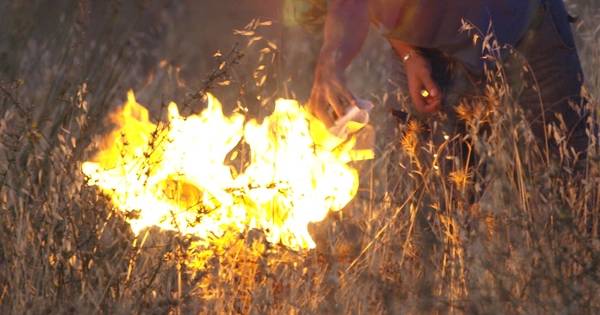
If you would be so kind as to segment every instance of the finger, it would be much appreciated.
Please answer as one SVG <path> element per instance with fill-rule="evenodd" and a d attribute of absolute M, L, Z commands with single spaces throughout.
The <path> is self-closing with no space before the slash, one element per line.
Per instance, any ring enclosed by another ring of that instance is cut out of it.
<path fill-rule="evenodd" d="M 338 116 L 342 116 L 346 114 L 349 109 L 353 106 L 357 106 L 357 102 L 356 99 L 352 93 L 343 83 L 337 82 L 334 86 L 335 94 L 337 94 L 336 98 L 338 99 L 338 106 L 334 107 L 335 112 Z"/>
<path fill-rule="evenodd" d="M 438 98 L 442 95 L 441 94 L 440 90 L 437 84 L 432 78 L 430 74 L 427 74 L 422 77 L 423 84 L 425 88 L 429 93 L 432 98 Z"/>
<path fill-rule="evenodd" d="M 421 91 L 424 86 L 420 84 L 415 81 L 411 82 L 409 82 L 409 93 L 413 102 L 414 106 L 417 111 L 422 113 L 426 112 L 426 105 L 425 101 L 421 95 Z"/>
<path fill-rule="evenodd" d="M 433 112 L 439 110 L 441 106 L 442 102 L 442 98 L 441 98 L 439 93 L 435 97 L 430 95 L 426 97 L 423 97 L 426 104 L 426 106 L 425 110 L 429 112 Z"/>
<path fill-rule="evenodd" d="M 430 75 L 426 75 L 422 78 L 423 82 L 424 89 L 428 91 L 430 96 L 425 98 L 426 105 L 424 109 L 428 112 L 432 112 L 438 110 L 441 104 L 442 95 L 438 86 L 433 80 Z"/>
<path fill-rule="evenodd" d="M 427 110 L 431 110 L 428 112 L 434 112 L 440 109 L 441 107 L 442 101 L 440 97 L 429 97 L 431 98 L 427 98 L 426 101 L 427 105 L 426 106 Z"/>
<path fill-rule="evenodd" d="M 343 91 L 341 91 L 339 87 L 333 86 L 332 85 L 332 89 L 327 91 L 326 97 L 327 101 L 333 110 L 335 115 L 339 118 L 345 114 L 347 108 L 350 101 L 348 101 L 346 96 L 344 96 Z"/>
<path fill-rule="evenodd" d="M 331 108 L 332 108 L 336 118 L 338 118 L 344 115 L 345 111 L 345 106 L 343 105 L 343 101 L 339 94 L 331 91 L 327 93 L 326 99 Z"/>
<path fill-rule="evenodd" d="M 315 116 L 327 127 L 329 127 L 333 126 L 334 122 L 334 121 L 328 111 L 326 110 L 322 107 L 317 107 L 314 111 Z"/>
<path fill-rule="evenodd" d="M 310 98 L 309 105 L 309 109 L 315 116 L 317 118 L 321 121 L 328 127 L 333 125 L 333 119 L 329 111 L 329 106 L 326 104 L 328 103 L 326 99 L 320 95 L 316 95 Z"/>

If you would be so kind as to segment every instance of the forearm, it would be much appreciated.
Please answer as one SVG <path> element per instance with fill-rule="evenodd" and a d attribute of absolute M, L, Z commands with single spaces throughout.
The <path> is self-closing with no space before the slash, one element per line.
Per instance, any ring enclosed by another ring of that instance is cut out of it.
<path fill-rule="evenodd" d="M 343 71 L 351 62 L 358 53 L 364 42 L 368 33 L 369 25 L 369 20 L 367 0 L 332 0 L 328 8 L 328 14 L 326 19 L 324 37 L 324 43 L 319 56 L 319 66 L 335 71 Z"/>

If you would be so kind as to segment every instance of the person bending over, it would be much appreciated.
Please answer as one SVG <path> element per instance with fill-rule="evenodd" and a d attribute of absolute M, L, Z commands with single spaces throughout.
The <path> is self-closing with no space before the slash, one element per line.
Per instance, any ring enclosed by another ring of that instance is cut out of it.
<path fill-rule="evenodd" d="M 529 64 L 537 88 L 523 82 L 521 75 L 522 66 L 505 66 L 517 102 L 523 109 L 539 144 L 546 143 L 545 126 L 550 122 L 558 123 L 557 114 L 561 114 L 569 131 L 568 144 L 581 154 L 585 154 L 588 141 L 586 133 L 586 114 L 569 103 L 580 103 L 580 92 L 583 81 L 583 76 L 570 25 L 571 18 L 567 13 L 562 0 L 472 0 L 450 1 L 428 0 L 329 0 L 326 6 L 327 10 L 324 30 L 324 42 L 319 54 L 309 105 L 314 114 L 328 125 L 344 114 L 348 107 L 357 102 L 345 83 L 344 72 L 364 44 L 370 25 L 378 29 L 388 40 L 404 66 L 408 90 L 414 109 L 419 115 L 430 116 L 439 111 L 451 112 L 460 98 L 484 94 L 484 64 L 481 36 L 475 45 L 471 32 L 460 31 L 464 20 L 482 32 L 492 31 L 499 45 L 513 47 Z M 550 144 L 550 151 L 557 150 L 556 144 Z"/>

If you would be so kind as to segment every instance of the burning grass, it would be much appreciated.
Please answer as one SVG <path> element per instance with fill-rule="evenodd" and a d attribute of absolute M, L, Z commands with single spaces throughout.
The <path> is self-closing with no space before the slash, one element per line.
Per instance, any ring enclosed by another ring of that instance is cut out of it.
<path fill-rule="evenodd" d="M 259 123 L 254 119 L 246 122 L 243 115 L 235 113 L 228 117 L 223 115 L 221 103 L 211 94 L 207 95 L 207 108 L 197 115 L 182 117 L 175 103 L 168 104 L 169 122 L 164 126 L 153 124 L 149 119 L 147 109 L 136 102 L 134 94 L 130 90 L 127 103 L 111 116 L 117 129 L 100 141 L 103 145 L 92 161 L 83 163 L 82 170 L 89 179 L 88 184 L 100 187 L 111 199 L 115 207 L 125 212 L 136 212 L 135 218 L 128 220 L 135 234 L 152 226 L 194 236 L 208 242 L 211 237 L 219 237 L 229 230 L 241 232 L 254 228 L 263 230 L 270 242 L 283 244 L 295 250 L 315 248 L 315 244 L 307 230 L 308 223 L 322 221 L 329 211 L 340 211 L 354 198 L 358 189 L 358 172 L 347 164 L 362 158 L 361 153 L 371 159 L 372 151 L 363 152 L 353 149 L 356 138 L 342 139 L 330 133 L 323 124 L 303 109 L 296 100 L 277 99 L 274 112 Z M 245 143 L 249 149 L 248 157 L 241 156 L 238 147 Z M 237 161 L 243 169 L 231 165 Z"/>
<path fill-rule="evenodd" d="M 361 183 L 354 199 L 341 211 L 329 213 L 323 221 L 310 223 L 305 227 L 317 248 L 297 251 L 281 244 L 258 226 L 223 231 L 211 242 L 199 243 L 194 233 L 177 233 L 178 229 L 131 229 L 137 214 L 114 208 L 112 200 L 87 184 L 80 168 L 97 153 L 97 138 L 111 133 L 103 128 L 112 107 L 106 103 L 121 99 L 125 82 L 137 82 L 142 75 L 127 65 L 139 59 L 131 50 L 114 50 L 90 56 L 88 47 L 67 44 L 85 38 L 78 20 L 65 20 L 74 29 L 56 47 L 57 57 L 46 53 L 38 61 L 35 44 L 18 54 L 24 64 L 16 72 L 24 81 L 2 76 L 0 92 L 0 311 L 6 313 L 409 313 L 599 313 L 597 294 L 599 290 L 600 159 L 594 145 L 584 165 L 567 151 L 549 161 L 535 143 L 518 107 L 511 103 L 502 88 L 495 89 L 479 104 L 466 104 L 458 108 L 458 117 L 466 122 L 466 132 L 449 135 L 414 120 L 387 123 L 385 113 L 379 117 L 380 143 L 373 161 L 351 164 L 359 171 Z M 219 54 L 214 70 L 192 90 L 183 84 L 175 67 L 160 67 L 149 88 L 187 92 L 173 94 L 184 117 L 197 112 L 204 92 L 238 88 L 239 92 L 223 104 L 235 104 L 238 113 L 265 117 L 272 112 L 275 96 L 292 96 L 275 82 L 283 82 L 279 46 L 260 37 L 262 23 L 254 21 L 244 31 L 251 43 L 243 60 L 239 53 Z M 588 68 L 598 64 L 598 48 L 589 40 L 597 35 L 584 29 L 583 59 Z M 165 105 L 149 109 L 154 122 L 148 132 L 151 136 L 173 113 Z M 588 77 L 589 109 L 598 110 L 596 73 Z M 161 148 L 152 136 L 139 142 L 149 148 Z M 379 81 L 364 87 L 376 94 L 385 84 Z M 140 98 L 163 99 L 141 87 Z M 250 156 L 248 146 L 239 146 L 240 156 Z M 153 157 L 142 152 L 140 162 L 151 163 Z M 553 135 L 560 138 L 562 130 L 555 127 Z M 43 66 L 28 66 L 33 59 Z M 393 96 L 381 93 L 382 101 Z"/>

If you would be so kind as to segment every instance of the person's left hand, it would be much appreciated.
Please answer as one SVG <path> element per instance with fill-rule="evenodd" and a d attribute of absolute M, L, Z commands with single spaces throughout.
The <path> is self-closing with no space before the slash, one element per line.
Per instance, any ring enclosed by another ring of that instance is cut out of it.
<path fill-rule="evenodd" d="M 438 85 L 434 80 L 432 76 L 432 71 L 430 63 L 426 58 L 416 53 L 404 63 L 408 82 L 408 89 L 416 111 L 423 114 L 429 114 L 437 111 L 440 109 L 442 101 L 442 94 Z"/>

